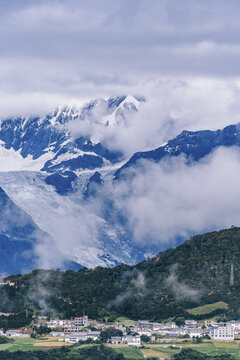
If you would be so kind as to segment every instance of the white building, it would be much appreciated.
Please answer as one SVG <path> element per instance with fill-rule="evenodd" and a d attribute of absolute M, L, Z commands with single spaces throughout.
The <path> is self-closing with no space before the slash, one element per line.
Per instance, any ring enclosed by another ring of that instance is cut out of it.
<path fill-rule="evenodd" d="M 57 337 L 64 336 L 64 332 L 51 332 L 49 335 L 53 337 Z"/>
<path fill-rule="evenodd" d="M 74 323 L 76 327 L 87 327 L 88 325 L 88 316 L 84 316 L 80 317 L 76 317 L 74 320 Z"/>
<path fill-rule="evenodd" d="M 145 335 L 150 337 L 152 335 L 152 331 L 150 330 L 137 329 L 135 332 L 137 332 L 140 336 Z"/>
<path fill-rule="evenodd" d="M 163 328 L 163 324 L 159 323 L 151 323 L 152 327 L 153 332 L 154 331 L 157 331 Z"/>
<path fill-rule="evenodd" d="M 73 320 L 65 324 L 64 330 L 65 334 L 72 334 L 79 333 L 83 327 L 87 327 L 88 325 L 88 316 L 85 316 L 81 317 L 77 317 Z"/>
<path fill-rule="evenodd" d="M 137 336 L 127 335 L 123 337 L 122 338 L 122 343 L 130 345 L 137 347 L 140 347 L 141 345 L 141 340 L 140 336 Z"/>
<path fill-rule="evenodd" d="M 198 325 L 197 321 L 193 320 L 185 320 L 185 326 L 188 328 L 197 328 L 198 326 Z"/>
<path fill-rule="evenodd" d="M 205 320 L 204 323 L 206 327 L 207 328 L 214 325 L 218 325 L 217 324 L 215 321 L 211 320 Z"/>
<path fill-rule="evenodd" d="M 174 323 L 176 322 L 171 322 L 173 323 L 165 323 L 163 328 L 166 329 L 175 329 L 179 327 Z"/>
<path fill-rule="evenodd" d="M 12 330 L 7 330 L 5 334 L 6 336 L 11 337 L 26 337 L 24 338 L 31 337 L 29 336 L 31 335 L 22 333 L 22 331 L 18 329 L 10 329 Z"/>
<path fill-rule="evenodd" d="M 174 332 L 179 334 L 177 335 L 186 335 L 187 333 L 187 329 L 184 327 L 181 327 L 174 329 Z"/>
<path fill-rule="evenodd" d="M 95 341 L 99 339 L 100 335 L 100 332 L 98 331 L 94 331 L 92 332 L 83 332 L 74 334 L 70 334 L 65 338 L 65 342 L 72 343 L 76 343 L 80 341 L 85 341 L 89 339 L 91 339 Z"/>
<path fill-rule="evenodd" d="M 64 320 L 57 319 L 53 319 L 51 320 L 46 322 L 46 326 L 48 326 L 50 328 L 61 328 L 65 326 L 66 325 L 66 321 Z"/>
<path fill-rule="evenodd" d="M 120 337 L 114 336 L 116 337 L 111 337 L 111 338 L 108 342 L 112 344 L 125 344 L 137 347 L 140 347 L 141 345 L 141 339 L 139 335 L 125 335 L 127 336 Z"/>
<path fill-rule="evenodd" d="M 240 334 L 240 321 L 232 321 L 230 322 L 226 323 L 234 328 L 235 335 L 236 334 Z"/>
<path fill-rule="evenodd" d="M 211 339 L 223 341 L 233 341 L 234 339 L 234 327 L 229 324 L 220 324 L 218 325 L 209 327 L 209 335 L 211 338 Z"/>
<path fill-rule="evenodd" d="M 85 342 L 85 338 L 84 335 L 78 334 L 71 334 L 69 335 L 65 338 L 65 342 L 71 343 L 75 343 L 79 342 L 79 341 L 84 339 Z"/>
<path fill-rule="evenodd" d="M 122 342 L 122 337 L 120 337 L 114 336 L 116 337 L 111 337 L 111 340 L 110 338 L 109 343 L 114 344 L 121 344 Z"/>
<path fill-rule="evenodd" d="M 134 325 L 136 328 L 143 329 L 151 329 L 152 327 L 151 323 L 149 321 L 139 320 L 137 322 L 136 321 Z"/>
<path fill-rule="evenodd" d="M 189 328 L 185 330 L 187 331 L 187 333 L 191 338 L 196 337 L 201 337 L 203 334 L 203 329 L 201 328 Z"/>

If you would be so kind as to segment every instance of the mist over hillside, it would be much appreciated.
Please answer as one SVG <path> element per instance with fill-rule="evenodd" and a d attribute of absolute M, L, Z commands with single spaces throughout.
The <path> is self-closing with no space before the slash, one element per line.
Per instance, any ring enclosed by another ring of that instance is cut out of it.
<path fill-rule="evenodd" d="M 195 236 L 187 240 L 178 247 L 161 252 L 156 256 L 133 266 L 123 264 L 112 268 L 97 267 L 93 269 L 81 269 L 77 272 L 70 270 L 64 272 L 57 270 L 36 270 L 25 275 L 9 276 L 8 280 L 15 283 L 15 287 L 5 286 L 0 287 L 1 311 L 6 312 L 11 308 L 13 312 L 17 312 L 25 308 L 34 309 L 43 314 L 50 314 L 67 318 L 86 312 L 92 319 L 100 319 L 111 314 L 118 316 L 126 316 L 132 319 L 146 319 L 154 321 L 162 321 L 172 317 L 194 318 L 199 320 L 216 316 L 226 316 L 236 320 L 239 316 L 239 307 L 238 303 L 240 287 L 239 280 L 240 264 L 240 229 L 236 227 L 228 229 Z M 190 309 L 202 305 L 215 303 L 220 301 L 226 303 L 227 307 L 208 313 L 200 315 L 192 315 Z"/>

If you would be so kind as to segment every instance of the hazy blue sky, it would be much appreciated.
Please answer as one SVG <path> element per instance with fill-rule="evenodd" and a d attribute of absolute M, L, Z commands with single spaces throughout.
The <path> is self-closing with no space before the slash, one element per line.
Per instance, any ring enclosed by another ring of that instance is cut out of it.
<path fill-rule="evenodd" d="M 28 108 L 33 107 L 36 111 L 57 103 L 74 99 L 129 92 L 142 93 L 146 85 L 164 77 L 184 78 L 189 77 L 230 77 L 237 78 L 240 74 L 240 48 L 239 44 L 240 34 L 240 2 L 236 0 L 109 0 L 46 0 L 0 0 L 0 105 L 2 112 L 12 110 L 12 103 L 20 110 L 24 110 L 22 103 L 28 103 Z"/>

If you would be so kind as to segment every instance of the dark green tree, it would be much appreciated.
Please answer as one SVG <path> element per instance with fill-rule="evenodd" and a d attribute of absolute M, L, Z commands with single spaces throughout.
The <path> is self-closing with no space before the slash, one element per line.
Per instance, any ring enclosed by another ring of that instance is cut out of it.
<path fill-rule="evenodd" d="M 175 317 L 174 323 L 175 321 L 176 325 L 180 327 L 180 326 L 184 326 L 185 324 L 185 318 L 183 317 L 177 317 L 176 319 Z"/>
<path fill-rule="evenodd" d="M 102 331 L 101 330 L 100 337 L 100 341 L 105 343 L 106 342 L 112 337 L 117 336 L 122 336 L 123 334 L 121 330 L 116 329 L 112 327 L 106 329 Z"/>

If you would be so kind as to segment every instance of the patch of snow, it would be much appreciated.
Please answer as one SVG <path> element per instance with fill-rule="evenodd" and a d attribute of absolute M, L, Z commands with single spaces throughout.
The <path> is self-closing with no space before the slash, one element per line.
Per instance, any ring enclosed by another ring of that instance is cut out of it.
<path fill-rule="evenodd" d="M 0 151 L 0 171 L 6 172 L 11 171 L 21 171 L 25 170 L 38 171 L 44 166 L 44 164 L 54 156 L 54 153 L 50 152 L 49 152 L 34 160 L 33 159 L 31 155 L 29 155 L 25 158 L 21 157 L 20 151 L 16 151 L 13 149 L 6 149 L 1 142 Z"/>
<path fill-rule="evenodd" d="M 130 95 L 128 95 L 125 99 L 125 100 L 120 103 L 119 108 L 123 108 L 126 103 L 133 103 L 136 107 L 137 109 L 139 106 L 139 102 L 134 96 Z"/>
<path fill-rule="evenodd" d="M 87 169 L 83 170 L 76 170 L 75 173 L 78 176 L 86 174 L 94 174 L 96 172 L 100 172 L 98 173 L 104 174 L 109 173 L 110 175 L 113 171 L 114 172 L 120 168 L 127 163 L 125 162 L 127 161 L 124 161 L 117 163 L 113 165 L 107 165 L 100 168 L 96 168 L 92 170 Z"/>
<path fill-rule="evenodd" d="M 114 229 L 108 229 L 112 232 L 110 246 L 115 242 L 117 250 L 113 253 L 99 240 L 98 227 L 105 226 L 104 221 L 93 212 L 91 207 L 89 208 L 81 203 L 81 195 L 79 192 L 64 197 L 56 193 L 54 187 L 47 185 L 44 180 L 45 178 L 42 173 L 29 171 L 18 171 L 14 172 L 0 172 L 0 185 L 12 200 L 32 217 L 35 223 L 44 231 L 51 235 L 54 240 L 54 244 L 43 244 L 40 238 L 36 250 L 42 262 L 38 265 L 51 266 L 52 258 L 56 256 L 54 249 L 58 249 L 60 253 L 65 254 L 68 258 L 76 261 L 82 265 L 87 267 L 106 266 L 106 261 L 99 258 L 99 254 L 109 253 L 112 259 L 116 259 L 119 262 L 127 262 L 131 260 L 125 257 L 128 249 L 126 244 L 126 249 L 120 245 L 118 237 L 114 233 Z M 89 180 L 89 174 L 83 174 L 81 177 L 84 184 Z M 46 250 L 51 246 L 53 251 Z"/>
<path fill-rule="evenodd" d="M 132 95 L 128 95 L 119 105 L 115 110 L 108 115 L 104 116 L 103 119 L 103 123 L 108 126 L 116 126 L 117 115 L 117 111 L 119 111 L 119 109 L 125 110 L 125 105 L 128 104 L 133 104 L 138 110 L 140 102 L 133 96 Z"/>
<path fill-rule="evenodd" d="M 98 155 L 96 153 L 92 152 L 85 152 L 81 150 L 77 149 L 75 149 L 74 152 L 68 152 L 60 155 L 55 159 L 51 161 L 52 165 L 56 165 L 64 161 L 70 160 L 76 158 L 80 157 L 78 156 L 89 155 L 98 157 Z"/>

